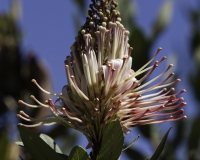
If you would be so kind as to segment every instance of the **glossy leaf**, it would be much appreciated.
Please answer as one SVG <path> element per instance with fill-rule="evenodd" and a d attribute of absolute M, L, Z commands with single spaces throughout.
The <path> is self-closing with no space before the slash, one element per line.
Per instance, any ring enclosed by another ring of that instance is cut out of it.
<path fill-rule="evenodd" d="M 83 148 L 79 146 L 76 146 L 71 150 L 68 160 L 91 160 L 91 159 L 87 153 Z"/>
<path fill-rule="evenodd" d="M 150 160 L 157 160 L 162 152 L 164 148 L 168 135 L 172 127 L 170 127 L 168 131 L 166 133 L 159 145 L 155 152 L 154 153 Z"/>
<path fill-rule="evenodd" d="M 54 151 L 58 153 L 62 153 L 61 149 L 60 149 L 53 139 L 49 136 L 44 134 L 40 134 L 40 136 L 39 137 L 51 147 Z M 19 141 L 15 142 L 15 144 L 17 144 L 19 146 L 24 147 L 24 146 L 23 142 Z"/>
<path fill-rule="evenodd" d="M 67 152 L 69 153 L 77 140 L 78 140 L 78 134 L 74 132 L 70 132 L 69 130 L 71 129 L 61 126 L 63 125 L 58 124 L 58 126 L 57 124 L 53 130 L 49 130 L 49 131 L 45 133 L 54 139 L 58 138 L 62 140 L 64 139 L 66 140 L 67 138 L 67 143 L 64 143 L 62 146 L 62 152 L 63 150 L 66 154 Z"/>
<path fill-rule="evenodd" d="M 34 133 L 29 129 L 25 127 L 18 125 L 18 128 L 20 132 L 21 138 L 25 147 L 30 154 L 33 158 L 33 159 L 42 160 L 46 159 L 51 160 L 63 160 L 63 158 L 62 158 L 48 145 L 36 134 Z"/>
<path fill-rule="evenodd" d="M 118 159 L 122 151 L 124 140 L 123 132 L 121 126 L 120 122 L 117 120 L 118 121 L 113 121 L 107 124 L 104 131 L 100 151 L 97 157 L 97 160 L 114 160 Z"/>
<path fill-rule="evenodd" d="M 62 153 L 61 149 L 60 149 L 53 139 L 47 135 L 43 134 L 40 134 L 40 138 L 44 140 L 54 151 L 58 153 Z"/>

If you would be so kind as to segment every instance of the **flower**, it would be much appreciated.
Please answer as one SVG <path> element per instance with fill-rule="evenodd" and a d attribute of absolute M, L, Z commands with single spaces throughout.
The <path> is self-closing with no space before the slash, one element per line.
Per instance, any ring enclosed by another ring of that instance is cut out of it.
<path fill-rule="evenodd" d="M 160 61 L 154 61 L 161 50 L 159 47 L 154 57 L 137 71 L 131 69 L 132 63 L 132 59 L 131 55 L 132 49 L 128 43 L 129 37 L 129 33 L 120 22 L 119 13 L 116 9 L 117 4 L 113 1 L 102 1 L 100 4 L 94 1 L 90 7 L 89 16 L 77 37 L 75 42 L 71 47 L 71 56 L 66 57 L 65 64 L 66 72 L 68 81 L 68 85 L 64 86 L 62 90 L 62 94 L 54 94 L 45 90 L 34 80 L 32 80 L 41 90 L 47 94 L 58 97 L 55 103 L 50 99 L 44 104 L 40 102 L 33 96 L 30 97 L 38 103 L 38 105 L 27 104 L 21 100 L 18 102 L 30 107 L 45 107 L 49 108 L 52 114 L 48 116 L 38 119 L 32 118 L 22 111 L 18 115 L 19 118 L 36 123 L 33 125 L 20 124 L 29 127 L 33 127 L 41 125 L 50 125 L 56 123 L 60 123 L 65 126 L 73 128 L 82 132 L 87 138 L 89 142 L 89 147 L 93 145 L 93 142 L 100 142 L 102 137 L 104 127 L 110 121 L 118 119 L 122 126 L 124 133 L 130 133 L 129 128 L 140 125 L 165 122 L 168 121 L 174 121 L 185 118 L 184 110 L 179 108 L 186 105 L 183 98 L 177 96 L 185 92 L 185 90 L 172 94 L 176 89 L 172 88 L 167 91 L 167 87 L 171 86 L 181 80 L 179 79 L 169 83 L 166 82 L 175 74 L 171 73 L 165 78 L 155 85 L 151 85 L 153 82 L 167 74 L 167 73 L 173 65 L 171 64 L 160 74 L 150 81 L 144 82 L 152 73 L 167 57 L 163 57 Z M 147 73 L 141 79 L 136 78 L 143 73 Z M 155 90 L 159 91 L 155 93 L 151 93 Z"/>

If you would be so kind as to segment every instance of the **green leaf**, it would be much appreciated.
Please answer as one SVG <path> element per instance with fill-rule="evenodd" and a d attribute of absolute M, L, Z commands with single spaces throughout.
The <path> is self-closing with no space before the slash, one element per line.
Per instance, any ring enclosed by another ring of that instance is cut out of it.
<path fill-rule="evenodd" d="M 43 134 L 40 134 L 40 138 L 44 140 L 54 151 L 58 153 L 62 153 L 61 149 L 60 149 L 53 139 L 47 135 Z"/>
<path fill-rule="evenodd" d="M 122 151 L 124 140 L 123 132 L 121 126 L 120 122 L 117 120 L 118 121 L 114 121 L 110 122 L 107 124 L 103 133 L 102 143 L 101 146 L 100 151 L 97 157 L 97 160 L 114 160 L 118 159 Z"/>
<path fill-rule="evenodd" d="M 91 159 L 87 153 L 83 148 L 79 146 L 75 146 L 71 151 L 69 156 L 68 159 L 69 160 L 91 160 Z"/>
<path fill-rule="evenodd" d="M 33 159 L 40 160 L 63 160 L 63 158 L 62 158 L 49 146 L 36 134 L 34 133 L 29 129 L 25 127 L 18 125 L 18 128 L 20 132 L 21 138 L 25 147 L 29 153 L 30 153 L 33 158 Z"/>
<path fill-rule="evenodd" d="M 39 134 L 41 135 L 39 137 L 51 147 L 54 151 L 58 153 L 62 153 L 61 149 L 60 149 L 53 139 L 47 135 L 43 134 Z M 24 147 L 24 146 L 23 142 L 19 141 L 15 142 L 15 144 L 17 144 L 19 146 Z"/>
<path fill-rule="evenodd" d="M 68 158 L 69 156 L 64 154 L 56 153 L 64 159 L 62 160 L 68 160 Z"/>
<path fill-rule="evenodd" d="M 154 153 L 150 160 L 157 160 L 162 152 L 164 148 L 168 135 L 172 127 L 171 126 L 164 136 L 158 147 Z"/>

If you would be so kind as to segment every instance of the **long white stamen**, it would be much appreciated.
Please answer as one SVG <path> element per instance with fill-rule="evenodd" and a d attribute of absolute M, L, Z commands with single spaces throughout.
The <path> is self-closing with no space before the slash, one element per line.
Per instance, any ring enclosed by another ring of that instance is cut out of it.
<path fill-rule="evenodd" d="M 39 101 L 32 95 L 30 97 L 40 105 L 43 107 L 49 108 L 49 106 L 44 104 Z"/>
<path fill-rule="evenodd" d="M 18 103 L 20 103 L 26 106 L 33 108 L 40 108 L 44 106 L 35 105 L 32 105 L 25 102 L 21 100 L 19 100 Z"/>
<path fill-rule="evenodd" d="M 41 90 L 45 93 L 50 95 L 53 94 L 45 90 L 39 85 L 35 79 L 32 79 L 32 82 Z"/>

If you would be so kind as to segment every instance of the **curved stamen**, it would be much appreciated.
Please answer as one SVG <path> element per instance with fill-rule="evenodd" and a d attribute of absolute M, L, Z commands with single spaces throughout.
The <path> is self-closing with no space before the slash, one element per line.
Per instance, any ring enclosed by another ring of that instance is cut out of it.
<path fill-rule="evenodd" d="M 43 107 L 49 108 L 49 106 L 44 104 L 39 101 L 32 95 L 30 97 L 36 102 Z"/>
<path fill-rule="evenodd" d="M 51 95 L 52 93 L 49 92 L 44 89 L 39 85 L 35 79 L 32 79 L 32 82 L 42 91 L 47 94 Z"/>
<path fill-rule="evenodd" d="M 80 119 L 75 117 L 71 117 L 67 112 L 65 108 L 62 108 L 62 110 L 66 116 L 70 119 L 77 121 L 81 123 L 83 121 L 81 120 Z"/>
<path fill-rule="evenodd" d="M 18 103 L 20 103 L 26 106 L 33 108 L 40 108 L 44 106 L 35 105 L 32 105 L 25 102 L 21 100 L 19 100 Z"/>

